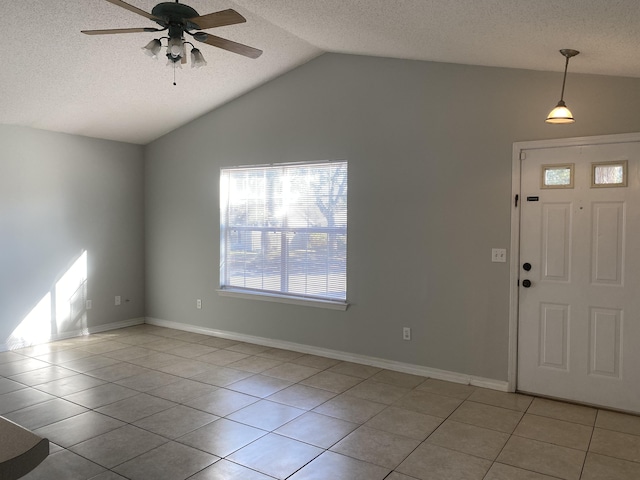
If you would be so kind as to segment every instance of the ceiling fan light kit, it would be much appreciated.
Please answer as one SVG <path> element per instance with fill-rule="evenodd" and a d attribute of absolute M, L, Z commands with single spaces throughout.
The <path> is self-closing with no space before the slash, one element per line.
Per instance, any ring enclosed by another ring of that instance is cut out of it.
<path fill-rule="evenodd" d="M 191 42 L 185 40 L 185 34 L 190 36 L 196 41 L 254 59 L 262 54 L 261 50 L 203 32 L 201 30 L 247 22 L 245 18 L 235 10 L 229 9 L 200 16 L 195 9 L 178 1 L 158 3 L 149 13 L 120 0 L 106 0 L 108 2 L 142 16 L 157 23 L 162 28 L 153 28 L 149 27 L 99 30 L 83 30 L 82 33 L 89 35 L 98 35 L 132 33 L 149 32 L 167 32 L 167 35 L 150 41 L 146 46 L 142 47 L 144 53 L 152 58 L 157 59 L 163 47 L 162 40 L 167 40 L 166 49 L 167 65 L 182 69 L 182 64 L 187 62 L 186 44 L 191 46 L 190 58 L 192 68 L 199 68 L 207 65 L 203 55 Z"/>
<path fill-rule="evenodd" d="M 573 115 L 566 105 L 563 99 L 565 87 L 569 59 L 579 54 L 579 51 L 571 49 L 561 49 L 560 52 L 566 59 L 560 100 L 547 117 L 545 121 L 546 123 L 555 124 L 568 124 L 576 122 Z"/>

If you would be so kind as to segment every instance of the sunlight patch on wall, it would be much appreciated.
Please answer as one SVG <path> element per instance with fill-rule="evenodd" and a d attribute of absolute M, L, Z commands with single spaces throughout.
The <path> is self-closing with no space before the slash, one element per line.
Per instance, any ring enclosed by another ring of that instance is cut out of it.
<path fill-rule="evenodd" d="M 87 252 L 83 251 L 81 255 L 65 273 L 56 284 L 54 289 L 55 293 L 55 305 L 56 309 L 54 322 L 52 322 L 52 330 L 55 326 L 55 330 L 51 333 L 59 333 L 60 331 L 69 330 L 70 326 L 85 330 L 86 326 L 86 317 L 85 306 L 86 302 L 87 272 Z"/>
<path fill-rule="evenodd" d="M 51 291 L 46 293 L 15 329 L 7 340 L 6 345 L 9 349 L 14 349 L 46 342 L 65 332 L 87 333 L 87 315 L 86 308 L 87 286 L 87 254 L 86 249 L 67 270 L 59 277 Z"/>

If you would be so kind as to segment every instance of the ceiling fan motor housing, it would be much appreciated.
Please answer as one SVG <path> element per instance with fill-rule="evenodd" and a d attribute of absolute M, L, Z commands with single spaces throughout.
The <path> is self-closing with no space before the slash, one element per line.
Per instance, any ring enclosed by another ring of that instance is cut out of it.
<path fill-rule="evenodd" d="M 162 21 L 155 21 L 163 27 L 179 26 L 183 30 L 199 29 L 201 27 L 187 20 L 199 16 L 198 12 L 190 6 L 178 3 L 170 2 L 162 2 L 155 6 L 152 10 L 151 14 Z"/>

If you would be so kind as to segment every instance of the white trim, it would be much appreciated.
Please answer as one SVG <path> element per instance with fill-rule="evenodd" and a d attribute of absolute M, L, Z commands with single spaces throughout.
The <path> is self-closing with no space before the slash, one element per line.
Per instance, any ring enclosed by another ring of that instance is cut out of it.
<path fill-rule="evenodd" d="M 520 206 L 522 202 L 521 187 L 521 162 L 526 160 L 525 150 L 533 150 L 549 148 L 611 144 L 619 143 L 640 142 L 640 133 L 626 133 L 620 134 L 565 138 L 561 139 L 530 141 L 514 142 L 512 152 L 512 211 L 511 218 L 510 287 L 509 330 L 508 363 L 508 391 L 517 391 L 517 360 L 518 338 L 518 284 L 520 261 Z M 514 207 L 515 195 L 519 196 L 518 208 Z"/>
<path fill-rule="evenodd" d="M 518 144 L 514 143 L 513 147 L 512 162 L 512 184 L 511 207 L 511 230 L 510 269 L 509 333 L 508 356 L 508 392 L 515 392 L 517 385 L 517 360 L 518 328 L 519 288 L 518 290 L 520 254 L 520 209 L 522 201 L 521 188 L 521 163 L 527 156 L 521 154 L 522 150 Z M 518 202 L 516 207 L 516 194 L 518 197 Z"/>
<path fill-rule="evenodd" d="M 123 321 L 109 323 L 83 329 L 68 331 L 58 334 L 50 335 L 48 339 L 39 341 L 38 344 L 51 342 L 73 338 L 86 335 L 99 333 L 112 330 L 143 324 L 146 322 L 144 316 Z M 12 344 L 10 349 L 6 343 L 0 344 L 0 352 L 18 349 L 35 345 L 35 343 L 22 342 L 18 344 Z"/>
<path fill-rule="evenodd" d="M 548 140 L 543 140 L 514 142 L 514 151 L 516 147 L 520 150 L 532 150 L 548 148 L 597 145 L 621 143 L 640 142 L 640 132 L 630 133 L 594 136 L 565 138 Z"/>
<path fill-rule="evenodd" d="M 347 159 L 322 160 L 301 161 L 293 162 L 281 162 L 277 163 L 257 164 L 238 165 L 230 166 L 224 166 L 220 167 L 220 170 L 241 169 L 265 168 L 268 167 L 285 167 L 289 166 L 312 165 L 318 165 L 338 163 L 347 163 Z"/>
<path fill-rule="evenodd" d="M 254 300 L 258 300 L 272 302 L 321 308 L 344 311 L 348 309 L 349 304 L 345 302 L 326 300 L 287 296 L 260 292 L 251 292 L 229 288 L 215 290 L 220 296 Z"/>
<path fill-rule="evenodd" d="M 224 338 L 261 345 L 289 350 L 331 358 L 339 360 L 369 365 L 390 370 L 458 383 L 465 384 L 507 392 L 509 383 L 503 381 L 432 368 L 374 357 L 318 347 L 291 342 L 249 335 L 174 322 L 155 318 L 147 317 L 145 323 L 157 326 Z"/>
<path fill-rule="evenodd" d="M 145 323 L 145 317 L 140 317 L 118 322 L 114 322 L 93 327 L 89 328 L 88 331 L 89 334 L 93 334 L 132 326 L 141 325 Z"/>

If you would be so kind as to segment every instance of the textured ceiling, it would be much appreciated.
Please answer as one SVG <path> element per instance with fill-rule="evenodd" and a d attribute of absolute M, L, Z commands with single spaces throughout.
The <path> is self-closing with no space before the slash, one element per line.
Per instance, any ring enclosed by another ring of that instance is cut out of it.
<path fill-rule="evenodd" d="M 173 86 L 173 70 L 143 55 L 140 48 L 157 36 L 152 33 L 100 36 L 84 36 L 79 30 L 155 26 L 154 22 L 102 0 L 3 0 L 1 6 L 0 24 L 3 42 L 0 72 L 0 122 L 141 144 L 145 144 L 273 78 L 325 52 L 335 52 L 491 66 L 562 71 L 564 60 L 557 51 L 561 48 L 575 48 L 583 52 L 571 61 L 570 72 L 640 77 L 640 0 L 183 0 L 202 14 L 233 8 L 248 18 L 246 23 L 207 31 L 265 51 L 257 61 L 202 44 L 201 49 L 209 65 L 199 70 L 186 68 L 177 72 L 177 86 Z M 150 13 L 157 0 L 128 0 L 133 5 Z"/>

